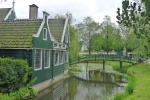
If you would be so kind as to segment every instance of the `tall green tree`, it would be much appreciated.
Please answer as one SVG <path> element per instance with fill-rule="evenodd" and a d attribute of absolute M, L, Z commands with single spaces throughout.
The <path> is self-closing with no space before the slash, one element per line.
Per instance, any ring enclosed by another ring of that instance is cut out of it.
<path fill-rule="evenodd" d="M 92 47 L 92 42 L 91 38 L 93 35 L 98 33 L 100 25 L 98 24 L 100 23 L 95 22 L 91 17 L 87 17 L 85 18 L 84 18 L 82 23 L 77 24 L 77 25 L 79 36 L 80 42 L 81 40 L 83 44 L 82 45 L 82 46 L 86 46 L 86 47 L 88 50 L 89 54 L 91 54 L 91 49 L 92 49 L 91 45 Z"/>
<path fill-rule="evenodd" d="M 79 49 L 79 42 L 77 29 L 73 26 L 70 25 L 69 30 L 70 30 L 69 34 L 70 32 L 70 49 L 69 58 L 72 59 L 78 57 Z"/>
<path fill-rule="evenodd" d="M 99 52 L 101 50 L 102 50 L 103 43 L 104 39 L 102 35 L 103 34 L 98 33 L 100 34 L 95 34 L 91 37 L 92 45 L 92 50 Z"/>
<path fill-rule="evenodd" d="M 123 48 L 123 42 L 122 35 L 120 29 L 116 28 L 114 28 L 114 31 L 112 37 L 112 46 L 111 46 L 113 50 L 118 51 L 122 50 Z"/>
<path fill-rule="evenodd" d="M 150 39 L 149 41 L 150 35 L 150 10 L 149 5 L 150 7 L 150 2 L 147 0 L 142 0 L 143 2 L 144 3 L 140 2 L 140 3 L 135 2 L 131 3 L 127 0 L 124 0 L 122 3 L 122 12 L 121 12 L 119 7 L 117 13 L 118 14 L 117 17 L 118 21 L 117 22 L 121 25 L 122 25 L 130 30 L 134 29 L 133 30 L 134 32 L 137 37 L 138 38 L 139 38 L 141 42 L 139 47 L 144 49 L 142 49 L 143 54 L 139 54 L 144 56 L 146 51 L 147 55 L 146 53 L 147 58 L 150 54 Z M 145 4 L 145 10 L 144 8 L 143 4 L 144 6 Z"/>
<path fill-rule="evenodd" d="M 121 39 L 121 35 L 119 30 L 116 26 L 116 25 L 111 22 L 111 20 L 110 16 L 106 15 L 104 18 L 104 22 L 103 20 L 101 27 L 102 25 L 101 32 L 103 39 L 102 38 L 103 42 L 103 48 L 107 53 L 108 55 L 109 51 L 113 50 L 117 50 L 121 49 L 121 44 L 122 46 L 121 42 L 122 43 Z"/>

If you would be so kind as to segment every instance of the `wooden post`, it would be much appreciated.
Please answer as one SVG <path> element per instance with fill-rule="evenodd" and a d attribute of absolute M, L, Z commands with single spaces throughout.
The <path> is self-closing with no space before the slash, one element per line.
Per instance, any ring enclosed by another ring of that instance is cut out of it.
<path fill-rule="evenodd" d="M 95 62 L 96 60 L 96 53 L 95 55 Z"/>
<path fill-rule="evenodd" d="M 120 71 L 122 68 L 122 58 L 120 56 Z"/>
<path fill-rule="evenodd" d="M 104 55 L 103 62 L 103 70 L 105 70 L 105 57 Z"/>
<path fill-rule="evenodd" d="M 103 59 L 103 70 L 105 70 L 105 59 Z"/>
<path fill-rule="evenodd" d="M 88 59 L 87 61 L 86 72 L 87 72 L 88 63 Z"/>

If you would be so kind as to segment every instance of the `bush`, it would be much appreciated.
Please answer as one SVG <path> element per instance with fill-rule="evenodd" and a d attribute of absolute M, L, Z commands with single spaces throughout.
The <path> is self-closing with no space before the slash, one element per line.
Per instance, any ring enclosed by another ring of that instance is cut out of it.
<path fill-rule="evenodd" d="M 37 92 L 31 87 L 33 83 L 33 81 L 34 83 L 36 79 L 33 80 L 28 84 L 24 87 L 19 89 L 18 91 L 12 92 L 8 94 L 1 94 L 0 92 L 0 100 L 27 100 L 31 99 L 37 95 Z"/>
<path fill-rule="evenodd" d="M 0 92 L 3 93 L 8 93 L 13 92 L 26 85 L 26 82 L 28 78 L 28 75 L 32 74 L 31 73 L 31 68 L 28 66 L 27 61 L 23 60 L 16 59 L 10 58 L 0 58 Z"/>

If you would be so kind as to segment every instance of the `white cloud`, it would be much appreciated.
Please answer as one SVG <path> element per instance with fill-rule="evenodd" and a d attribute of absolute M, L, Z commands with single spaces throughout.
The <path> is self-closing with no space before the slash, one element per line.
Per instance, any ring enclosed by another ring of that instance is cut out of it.
<path fill-rule="evenodd" d="M 17 15 L 18 18 L 28 18 L 29 14 L 29 5 L 34 4 L 36 4 L 39 8 L 39 16 L 41 19 L 42 15 L 42 11 L 47 11 L 50 15 L 51 16 L 55 16 L 57 14 L 63 14 L 63 15 L 67 13 L 67 11 L 71 12 L 73 14 L 74 20 L 75 18 L 77 22 L 81 22 L 82 21 L 84 17 L 91 16 L 95 21 L 102 22 L 103 19 L 105 15 L 107 15 L 111 16 L 113 22 L 117 21 L 116 20 L 116 15 L 117 7 L 121 7 L 121 4 L 122 0 L 15 0 L 15 8 Z M 7 0 L 7 2 L 3 2 L 0 4 L 0 8 L 5 8 L 12 7 L 12 1 L 14 0 Z"/>

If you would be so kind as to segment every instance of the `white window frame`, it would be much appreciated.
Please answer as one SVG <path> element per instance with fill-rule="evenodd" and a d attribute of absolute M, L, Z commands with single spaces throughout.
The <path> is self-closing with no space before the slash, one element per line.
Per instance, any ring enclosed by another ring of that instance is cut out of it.
<path fill-rule="evenodd" d="M 54 66 L 60 65 L 59 64 L 59 51 L 55 50 L 54 53 Z M 55 53 L 56 55 L 56 51 L 58 53 L 57 56 L 57 63 L 55 63 L 56 57 Z"/>
<path fill-rule="evenodd" d="M 44 69 L 49 68 L 50 68 L 50 50 L 46 49 L 45 51 L 44 49 Z M 48 66 L 45 66 L 45 65 L 46 61 L 45 63 L 46 59 L 45 58 L 46 54 L 45 56 L 46 52 L 47 50 L 49 53 L 48 59 L 49 63 L 48 61 Z"/>
<path fill-rule="evenodd" d="M 37 70 L 41 70 L 42 69 L 42 53 L 42 49 L 35 49 L 34 58 L 34 70 L 36 71 Z M 40 50 L 41 51 L 40 54 L 41 52 L 40 56 L 41 58 L 39 59 L 40 61 L 40 65 L 39 66 L 41 67 L 37 68 L 36 67 L 36 54 L 37 50 Z"/>
<path fill-rule="evenodd" d="M 63 61 L 64 56 L 64 52 L 63 51 L 59 51 L 59 57 L 60 61 L 59 59 L 60 64 L 61 64 L 65 63 Z"/>
<path fill-rule="evenodd" d="M 45 28 L 43 28 L 43 40 L 47 40 L 47 29 Z M 45 34 L 44 32 L 45 29 Z"/>

